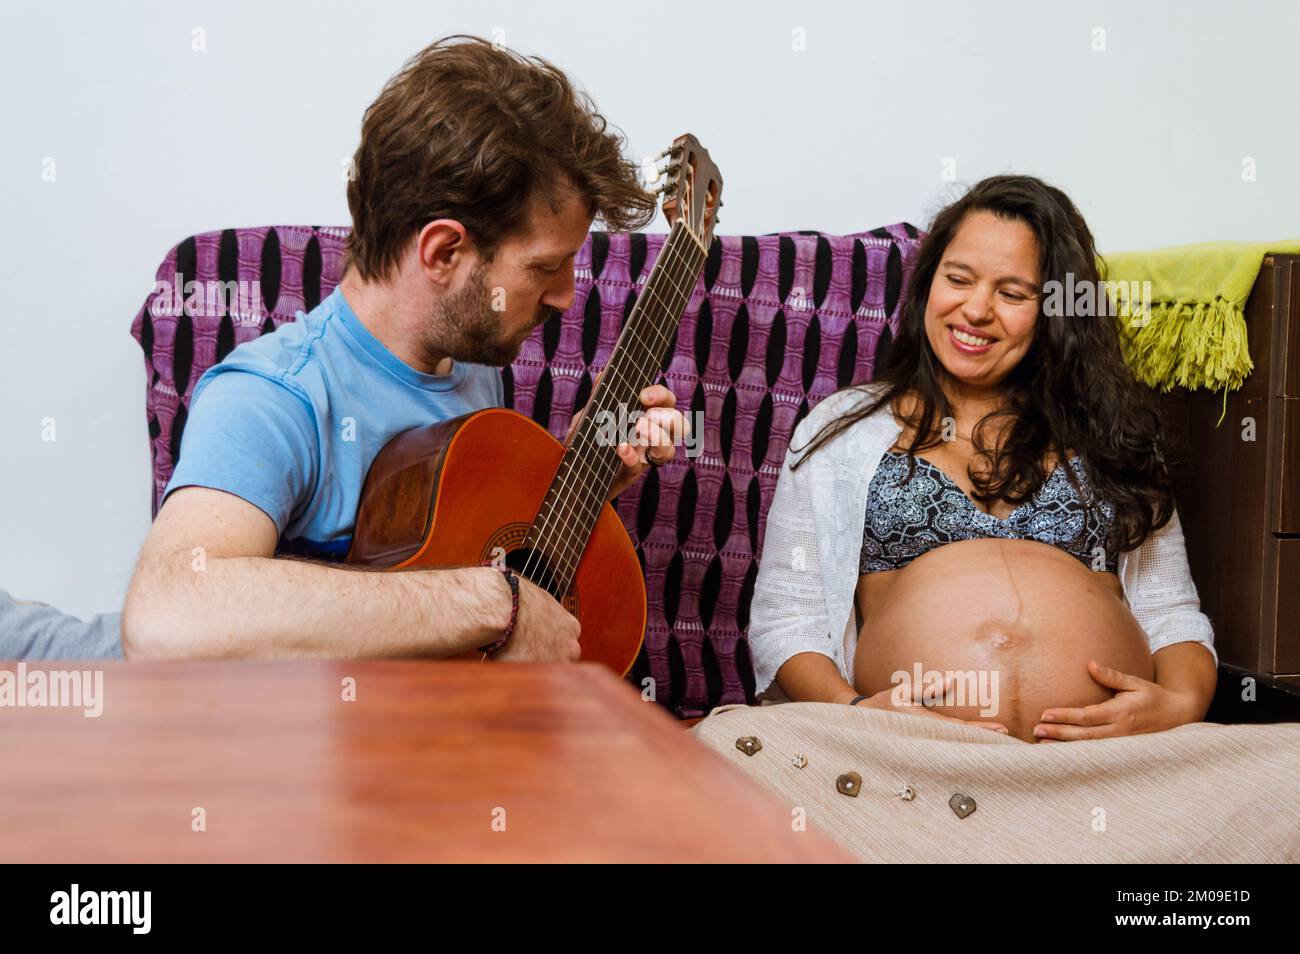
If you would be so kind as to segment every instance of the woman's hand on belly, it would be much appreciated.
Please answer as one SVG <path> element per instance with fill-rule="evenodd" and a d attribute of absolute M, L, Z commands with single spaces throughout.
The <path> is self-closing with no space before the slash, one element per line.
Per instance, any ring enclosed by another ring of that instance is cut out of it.
<path fill-rule="evenodd" d="M 1107 701 L 1082 707 L 1045 709 L 1033 735 L 1043 741 L 1071 741 L 1132 735 L 1169 729 L 1196 719 L 1194 699 L 1153 682 L 1100 664 L 1092 659 L 1087 666 L 1090 676 L 1101 686 L 1115 691 L 1115 695 Z"/>
<path fill-rule="evenodd" d="M 1153 660 L 1145 634 L 1123 600 L 1122 586 L 1113 575 L 1092 570 L 1061 550 L 1032 540 L 980 539 L 947 544 L 926 553 L 902 569 L 860 578 L 860 616 L 864 617 L 854 659 L 854 686 L 868 696 L 904 682 L 918 683 L 930 672 L 959 675 L 958 692 L 943 699 L 942 712 L 963 720 L 998 719 L 1017 739 L 1037 741 L 1033 731 L 1048 710 L 1084 709 L 1111 701 L 1114 690 L 1090 675 L 1089 660 L 1098 660 L 1117 670 L 1146 679 L 1154 676 Z"/>
<path fill-rule="evenodd" d="M 1009 728 L 1002 723 L 980 719 L 965 719 L 942 714 L 927 706 L 926 692 L 941 700 L 948 698 L 952 690 L 953 677 L 949 676 L 941 686 L 934 684 L 925 687 L 912 683 L 910 690 L 901 684 L 877 693 L 857 704 L 866 706 L 919 715 L 960 723 L 1009 735 Z"/>

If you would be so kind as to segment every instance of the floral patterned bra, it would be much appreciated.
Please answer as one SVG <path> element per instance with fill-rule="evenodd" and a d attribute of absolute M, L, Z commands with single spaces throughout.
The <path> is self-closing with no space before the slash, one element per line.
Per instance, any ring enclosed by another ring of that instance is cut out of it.
<path fill-rule="evenodd" d="M 1100 567 L 1097 557 L 1104 554 L 1105 571 L 1115 573 L 1118 560 L 1108 542 L 1114 518 L 1114 507 L 1107 501 L 1098 502 L 1103 520 L 1088 511 L 1060 465 L 1053 470 L 1036 493 L 1003 519 L 980 510 L 944 471 L 923 457 L 916 457 L 916 473 L 907 481 L 908 457 L 904 452 L 885 451 L 869 485 L 864 537 L 859 568 L 862 574 L 902 568 L 926 552 L 947 543 L 980 538 L 1028 539 L 1047 543 L 1070 553 L 1090 568 Z M 1083 464 L 1076 455 L 1068 460 L 1085 494 L 1091 491 Z"/>

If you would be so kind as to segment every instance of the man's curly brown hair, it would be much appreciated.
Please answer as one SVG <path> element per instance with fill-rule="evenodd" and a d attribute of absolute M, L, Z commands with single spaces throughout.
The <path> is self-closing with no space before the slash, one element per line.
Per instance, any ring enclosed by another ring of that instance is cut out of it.
<path fill-rule="evenodd" d="M 348 260 L 364 280 L 384 280 L 397 264 L 404 248 L 425 224 L 439 218 L 457 219 L 465 226 L 478 252 L 490 261 L 505 238 L 524 229 L 530 204 L 538 197 L 556 209 L 567 192 L 587 201 L 589 214 L 614 231 L 630 231 L 646 226 L 655 214 L 655 199 L 639 184 L 636 164 L 623 157 L 624 139 L 557 67 L 538 57 L 525 57 L 477 37 L 456 35 L 438 40 L 408 60 L 366 111 L 346 193 L 354 225 L 348 240 Z"/>

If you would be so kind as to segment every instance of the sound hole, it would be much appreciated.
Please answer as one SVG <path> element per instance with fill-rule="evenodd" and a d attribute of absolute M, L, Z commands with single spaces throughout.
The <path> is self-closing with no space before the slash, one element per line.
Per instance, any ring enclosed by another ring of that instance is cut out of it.
<path fill-rule="evenodd" d="M 530 548 L 521 548 L 508 551 L 504 559 L 505 564 L 527 578 L 531 582 L 552 595 L 573 617 L 578 618 L 578 603 L 576 587 L 571 586 L 568 591 L 562 594 L 557 592 L 558 584 L 555 579 L 555 572 L 551 564 L 543 554 Z"/>
<path fill-rule="evenodd" d="M 548 561 L 531 549 L 522 547 L 530 529 L 529 523 L 514 522 L 498 527 L 486 543 L 480 556 L 480 561 L 503 562 L 507 566 L 517 571 L 531 582 L 555 596 L 567 612 L 579 619 L 578 611 L 579 605 L 576 587 L 571 587 L 562 599 L 555 594 L 554 572 Z"/>

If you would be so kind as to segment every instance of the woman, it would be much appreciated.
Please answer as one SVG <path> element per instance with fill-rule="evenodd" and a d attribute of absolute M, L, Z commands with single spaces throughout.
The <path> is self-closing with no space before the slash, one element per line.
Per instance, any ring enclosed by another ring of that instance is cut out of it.
<path fill-rule="evenodd" d="M 1078 740 L 1157 731 L 1203 718 L 1213 694 L 1217 665 L 1210 622 L 1200 611 L 1173 502 L 1160 416 L 1150 392 L 1135 380 L 1123 360 L 1114 321 L 1103 305 L 1091 314 L 1055 307 L 1051 289 L 1101 287 L 1092 234 L 1068 196 L 1033 177 L 999 176 L 982 181 L 938 216 L 920 251 L 896 339 L 874 382 L 840 391 L 820 403 L 795 430 L 769 514 L 748 633 L 758 690 L 763 699 L 860 704 L 964 721 L 1031 740 Z"/>

